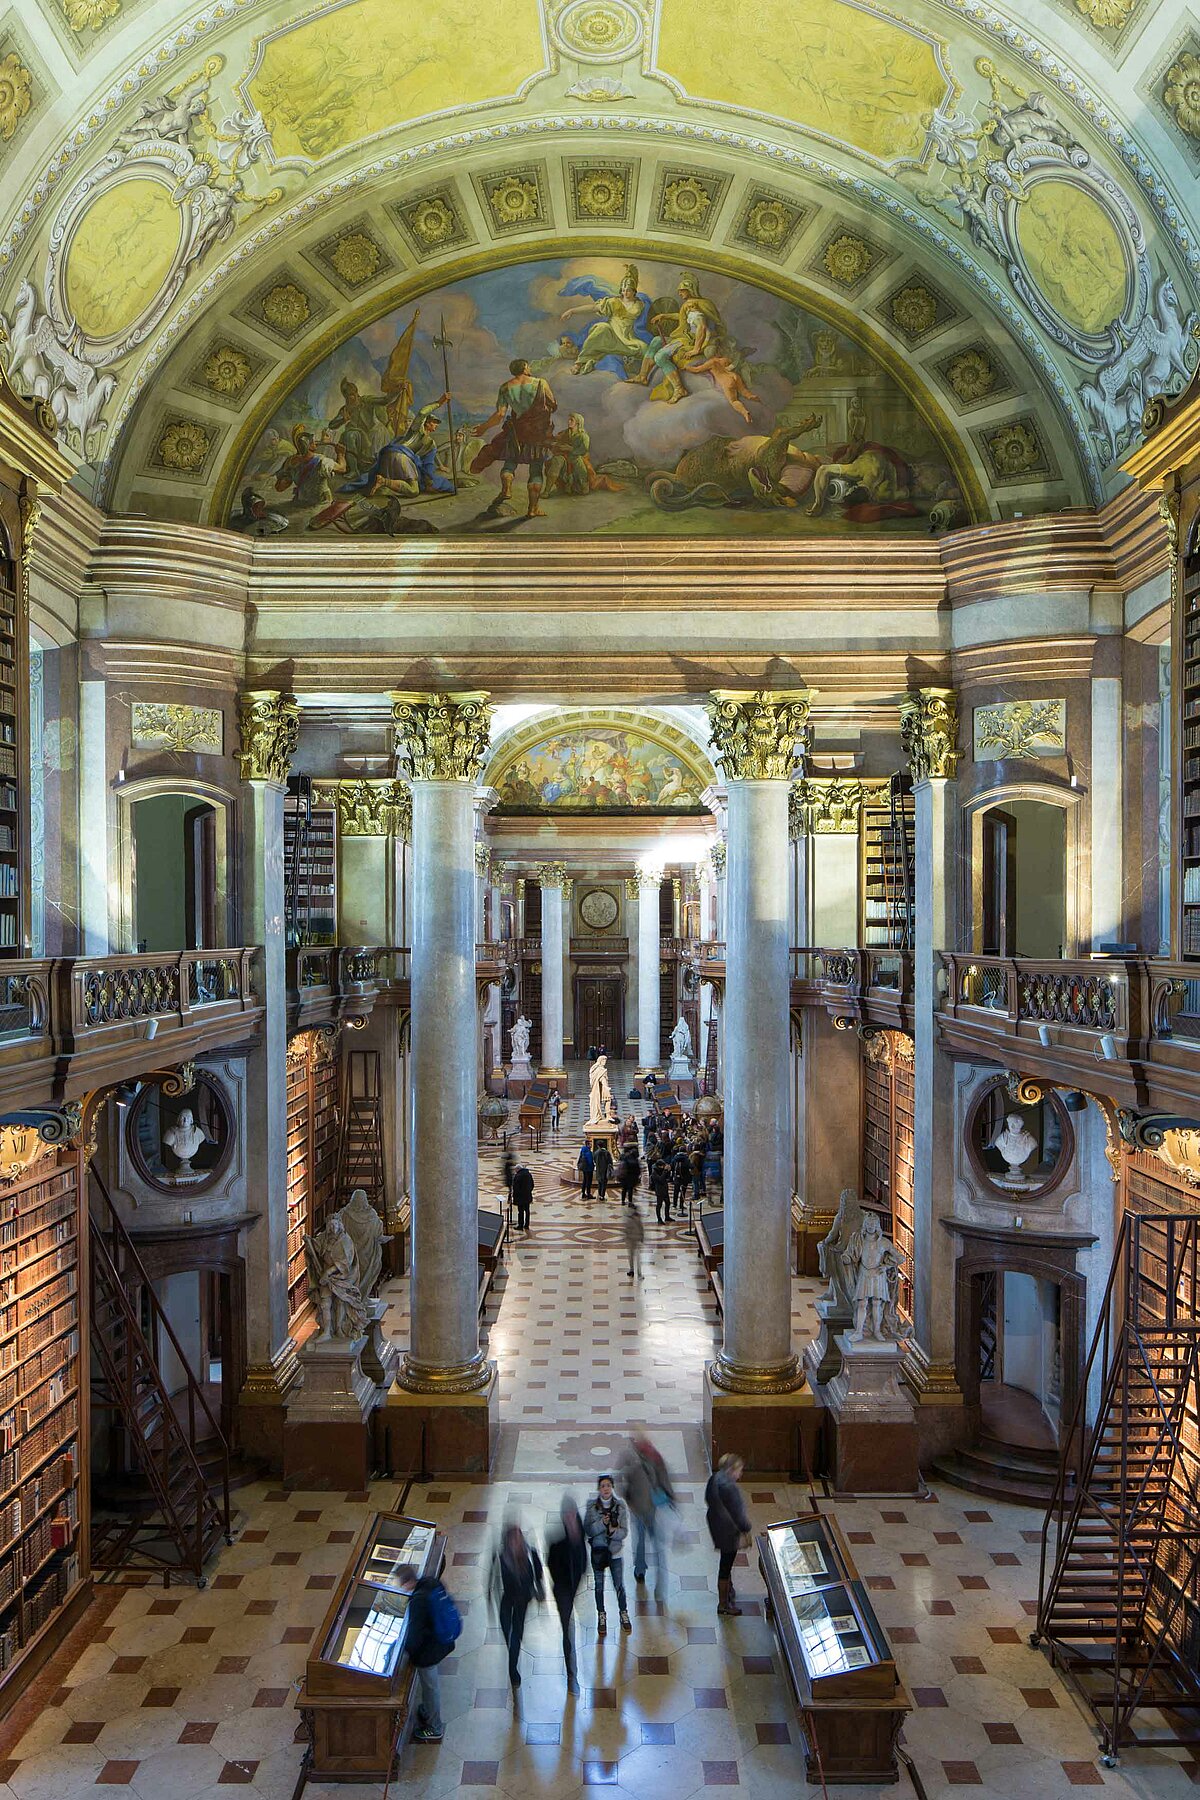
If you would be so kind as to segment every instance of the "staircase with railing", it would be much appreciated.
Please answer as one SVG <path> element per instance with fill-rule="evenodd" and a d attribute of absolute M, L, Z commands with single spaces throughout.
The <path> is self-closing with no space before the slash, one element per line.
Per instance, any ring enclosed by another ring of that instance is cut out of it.
<path fill-rule="evenodd" d="M 1195 1744 L 1200 1738 L 1200 1321 L 1200 1215 L 1127 1215 L 1123 1222 L 1074 1421 L 1064 1449 L 1056 1490 L 1043 1530 L 1036 1643 L 1041 1642 L 1091 1710 L 1101 1730 L 1103 1761 L 1112 1767 L 1122 1746 Z M 1102 1378 L 1101 1400 L 1090 1436 L 1085 1430 L 1085 1400 L 1094 1373 Z"/>
<path fill-rule="evenodd" d="M 202 1587 L 206 1562 L 221 1539 L 231 1543 L 229 1448 L 99 1173 L 91 1167 L 89 1195 L 91 1390 L 94 1430 L 109 1429 L 109 1476 L 99 1476 L 94 1488 L 91 1561 L 97 1573 L 153 1572 L 168 1586 L 173 1576 L 189 1575 Z M 170 1344 L 185 1379 L 183 1392 L 172 1397 L 164 1383 L 155 1349 Z"/>

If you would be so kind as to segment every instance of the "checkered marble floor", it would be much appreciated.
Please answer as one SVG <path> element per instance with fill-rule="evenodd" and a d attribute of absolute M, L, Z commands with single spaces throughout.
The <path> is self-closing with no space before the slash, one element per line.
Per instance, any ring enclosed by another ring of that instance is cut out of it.
<path fill-rule="evenodd" d="M 753 1558 L 739 1558 L 740 1619 L 715 1616 L 715 1562 L 704 1527 L 698 1363 L 713 1350 L 719 1329 L 694 1252 L 678 1229 L 649 1227 L 650 1251 L 640 1289 L 625 1276 L 617 1202 L 586 1208 L 556 1182 L 578 1143 L 573 1116 L 558 1147 L 527 1155 L 537 1183 L 530 1239 L 519 1240 L 487 1332 L 505 1379 L 500 1463 L 488 1483 L 373 1488 L 369 1494 L 291 1493 L 260 1483 L 238 1491 L 237 1541 L 215 1559 L 208 1587 L 105 1589 L 78 1629 L 0 1730 L 0 1800 L 75 1800 L 102 1787 L 124 1787 L 144 1800 L 192 1800 L 231 1786 L 290 1800 L 303 1751 L 293 1702 L 309 1645 L 366 1509 L 396 1506 L 437 1522 L 450 1541 L 447 1580 L 465 1615 L 463 1639 L 444 1669 L 445 1741 L 406 1750 L 396 1795 L 579 1800 L 600 1789 L 620 1800 L 685 1800 L 707 1788 L 732 1787 L 757 1800 L 810 1793 L 795 1709 L 763 1611 L 763 1589 Z M 962 1787 L 1002 1800 L 1055 1800 L 1087 1785 L 1121 1800 L 1180 1800 L 1200 1787 L 1200 1766 L 1181 1752 L 1126 1752 L 1118 1770 L 1101 1769 L 1089 1720 L 1028 1638 L 1037 1584 L 1038 1515 L 941 1487 L 919 1501 L 832 1501 L 822 1491 L 748 1480 L 745 1493 L 756 1529 L 816 1505 L 839 1516 L 915 1703 L 903 1737 L 928 1800 Z M 553 1610 L 531 1612 L 516 1706 L 507 1686 L 504 1648 L 484 1597 L 500 1524 L 514 1513 L 541 1539 L 566 1487 L 582 1501 L 634 1425 L 649 1426 L 677 1478 L 681 1508 L 663 1617 L 638 1594 L 630 1637 L 615 1629 L 600 1643 L 586 1593 L 578 1603 L 581 1697 L 567 1696 Z M 310 1800 L 380 1796 L 380 1785 L 326 1787 L 309 1783 Z M 481 1158 L 481 1193 L 495 1192 L 498 1158 Z M 394 1283 L 392 1330 L 404 1332 L 406 1292 Z M 796 1284 L 797 1326 L 810 1316 L 811 1284 Z"/>

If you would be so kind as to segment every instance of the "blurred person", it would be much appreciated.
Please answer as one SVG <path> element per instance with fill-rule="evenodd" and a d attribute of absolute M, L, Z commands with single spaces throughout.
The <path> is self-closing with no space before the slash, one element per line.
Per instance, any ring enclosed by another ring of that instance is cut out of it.
<path fill-rule="evenodd" d="M 645 1229 L 635 1200 L 631 1197 L 623 1218 L 623 1234 L 629 1260 L 628 1274 L 630 1278 L 640 1280 L 642 1276 L 641 1258 L 645 1237 Z"/>
<path fill-rule="evenodd" d="M 671 1194 L 670 1171 L 666 1162 L 661 1158 L 656 1158 L 650 1166 L 649 1173 L 649 1184 L 655 1196 L 655 1214 L 659 1223 L 669 1222 L 671 1211 Z"/>
<path fill-rule="evenodd" d="M 634 1580 L 641 1584 L 646 1578 L 648 1545 L 653 1547 L 655 1574 L 655 1599 L 660 1611 L 665 1607 L 667 1586 L 667 1554 L 671 1523 L 670 1514 L 677 1511 L 675 1493 L 663 1457 L 648 1437 L 641 1433 L 631 1439 L 623 1454 L 619 1469 L 622 1495 L 626 1501 L 634 1528 Z"/>
<path fill-rule="evenodd" d="M 530 1226 L 530 1208 L 534 1190 L 534 1179 L 531 1172 L 526 1165 L 522 1164 L 515 1169 L 512 1180 L 512 1198 L 517 1212 L 516 1229 L 527 1233 Z"/>
<path fill-rule="evenodd" d="M 546 1543 L 545 1564 L 560 1622 L 568 1692 L 576 1696 L 579 1692 L 574 1630 L 574 1609 L 577 1595 L 588 1564 L 588 1546 L 580 1513 L 573 1497 L 568 1495 L 562 1499 L 560 1511 L 561 1527 Z"/>
<path fill-rule="evenodd" d="M 544 1577 L 540 1556 L 530 1545 L 520 1525 L 512 1522 L 505 1527 L 493 1566 L 491 1586 L 491 1599 L 498 1612 L 500 1628 L 508 1649 L 509 1682 L 514 1691 L 522 1685 L 518 1665 L 528 1608 L 532 1601 L 544 1599 Z"/>
<path fill-rule="evenodd" d="M 621 1157 L 618 1172 L 618 1177 L 620 1186 L 621 1204 L 624 1206 L 633 1204 L 636 1191 L 640 1183 L 641 1170 L 636 1146 L 627 1146 Z"/>

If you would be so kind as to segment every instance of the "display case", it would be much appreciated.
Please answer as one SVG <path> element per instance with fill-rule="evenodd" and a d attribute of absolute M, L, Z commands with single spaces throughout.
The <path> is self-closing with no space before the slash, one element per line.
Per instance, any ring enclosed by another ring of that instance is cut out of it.
<path fill-rule="evenodd" d="M 413 1565 L 419 1577 L 440 1574 L 445 1558 L 445 1541 L 433 1524 L 397 1514 L 375 1513 L 359 1535 L 312 1646 L 297 1704 L 309 1736 L 310 1773 L 327 1781 L 383 1781 L 411 1723 L 411 1694 L 416 1676 L 404 1657 L 408 1601 L 398 1577 L 403 1566 Z"/>
<path fill-rule="evenodd" d="M 799 1710 L 807 1748 L 809 1781 L 830 1784 L 880 1783 L 899 1779 L 895 1742 L 911 1702 L 898 1677 L 891 1651 L 835 1518 L 816 1512 L 771 1526 L 757 1538 L 759 1564 L 768 1593 L 768 1607 Z"/>

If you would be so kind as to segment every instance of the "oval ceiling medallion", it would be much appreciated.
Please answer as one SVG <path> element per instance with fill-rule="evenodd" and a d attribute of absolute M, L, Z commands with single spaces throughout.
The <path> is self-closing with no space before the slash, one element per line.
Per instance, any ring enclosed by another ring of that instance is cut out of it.
<path fill-rule="evenodd" d="M 554 29 L 560 48 L 570 55 L 588 61 L 604 62 L 623 59 L 640 47 L 643 31 L 642 19 L 636 10 L 622 0 L 575 0 L 556 19 Z"/>

